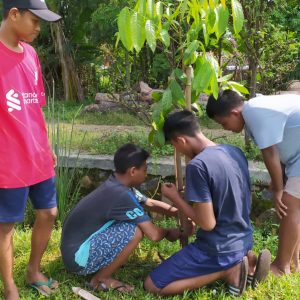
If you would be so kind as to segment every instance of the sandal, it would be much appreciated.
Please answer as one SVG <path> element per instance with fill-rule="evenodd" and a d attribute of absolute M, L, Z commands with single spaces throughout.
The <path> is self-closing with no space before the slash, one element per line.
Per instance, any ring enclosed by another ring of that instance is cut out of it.
<path fill-rule="evenodd" d="M 130 290 L 129 286 L 123 283 L 120 283 L 119 285 L 108 287 L 104 282 L 100 281 L 99 281 L 97 285 L 95 287 L 93 286 L 88 282 L 85 283 L 86 287 L 90 290 L 94 292 L 100 292 L 98 291 L 107 292 L 110 290 L 115 291 L 122 293 L 129 293 L 133 291 L 131 290 Z M 120 289 L 124 288 L 128 290 L 127 291 L 123 291 Z"/>
<path fill-rule="evenodd" d="M 248 258 L 245 256 L 240 264 L 241 264 L 240 281 L 240 283 L 238 287 L 232 286 L 234 285 L 229 285 L 229 293 L 233 296 L 238 296 L 242 295 L 245 290 L 247 281 L 248 267 Z"/>
<path fill-rule="evenodd" d="M 29 286 L 35 289 L 41 294 L 46 297 L 49 297 L 52 292 L 58 287 L 58 285 L 57 281 L 56 281 L 51 278 L 49 278 L 48 281 L 37 281 L 30 283 L 29 282 Z"/>
<path fill-rule="evenodd" d="M 260 252 L 257 260 L 256 267 L 255 271 L 253 275 L 248 275 L 247 278 L 247 285 L 253 287 L 251 288 L 255 289 L 259 282 L 260 282 L 266 278 L 268 274 L 270 269 L 271 259 L 271 254 L 269 250 L 265 249 Z"/>

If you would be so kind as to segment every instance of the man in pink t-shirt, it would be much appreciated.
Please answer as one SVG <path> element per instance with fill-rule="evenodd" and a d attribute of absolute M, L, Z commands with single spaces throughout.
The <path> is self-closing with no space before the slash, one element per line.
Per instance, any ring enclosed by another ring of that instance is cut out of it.
<path fill-rule="evenodd" d="M 28 195 L 36 211 L 36 218 L 32 234 L 32 247 L 26 277 L 27 283 L 45 295 L 49 293 L 58 286 L 57 282 L 46 277 L 40 270 L 41 260 L 48 243 L 57 213 L 57 207 L 54 170 L 56 159 L 49 145 L 45 121 L 41 107 L 46 104 L 39 59 L 35 51 L 27 42 L 32 42 L 37 36 L 40 30 L 40 19 L 48 21 L 58 21 L 61 17 L 54 13 L 49 11 L 44 1 L 38 0 L 4 0 L 4 16 L 0 29 L 0 118 L 1 122 L 0 133 L 0 274 L 2 278 L 4 287 L 4 299 L 9 300 L 20 300 L 17 288 L 14 282 L 12 270 L 13 260 L 13 251 L 12 242 L 14 223 L 24 220 L 24 213 Z"/>

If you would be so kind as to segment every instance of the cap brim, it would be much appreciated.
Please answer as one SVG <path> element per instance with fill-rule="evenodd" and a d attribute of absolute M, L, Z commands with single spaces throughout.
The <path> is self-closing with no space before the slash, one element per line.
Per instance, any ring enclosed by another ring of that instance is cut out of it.
<path fill-rule="evenodd" d="M 53 22 L 59 21 L 62 17 L 55 13 L 49 10 L 39 10 L 29 9 L 29 11 L 41 19 L 46 21 Z"/>

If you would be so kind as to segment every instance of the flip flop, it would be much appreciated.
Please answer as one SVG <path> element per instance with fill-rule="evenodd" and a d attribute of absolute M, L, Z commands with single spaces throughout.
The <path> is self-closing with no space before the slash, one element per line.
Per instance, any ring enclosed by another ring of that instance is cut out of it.
<path fill-rule="evenodd" d="M 53 287 L 53 284 L 57 282 L 51 278 L 49 278 L 48 281 L 37 281 L 30 283 L 29 282 L 29 286 L 35 289 L 41 294 L 46 297 L 49 297 L 50 295 L 57 287 Z"/>
<path fill-rule="evenodd" d="M 258 257 L 255 271 L 253 276 L 249 275 L 248 274 L 247 279 L 248 285 L 255 289 L 259 282 L 260 282 L 266 278 L 268 274 L 270 269 L 271 259 L 271 254 L 269 250 L 265 249 L 260 252 Z"/>
<path fill-rule="evenodd" d="M 85 287 L 94 292 L 100 292 L 98 291 L 108 292 L 109 290 L 109 289 L 105 283 L 101 281 L 99 281 L 95 287 L 90 284 L 89 282 L 85 282 Z"/>
<path fill-rule="evenodd" d="M 86 287 L 90 290 L 94 292 L 100 292 L 98 291 L 107 292 L 110 290 L 115 291 L 122 293 L 128 293 L 133 292 L 129 290 L 125 291 L 122 291 L 119 289 L 123 288 L 127 288 L 128 290 L 128 285 L 124 284 L 123 283 L 114 287 L 108 287 L 104 282 L 100 281 L 99 281 L 96 287 L 94 287 L 88 282 L 85 283 Z"/>
<path fill-rule="evenodd" d="M 247 279 L 248 269 L 248 258 L 245 256 L 242 261 L 241 264 L 240 282 L 238 287 L 232 286 L 234 285 L 229 285 L 229 293 L 233 296 L 238 296 L 242 295 L 246 288 Z"/>

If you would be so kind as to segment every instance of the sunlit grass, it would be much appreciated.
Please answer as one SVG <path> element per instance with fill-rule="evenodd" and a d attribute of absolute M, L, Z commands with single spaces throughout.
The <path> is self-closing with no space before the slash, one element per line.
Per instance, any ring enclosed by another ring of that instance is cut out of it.
<path fill-rule="evenodd" d="M 120 280 L 133 284 L 136 288 L 134 292 L 130 295 L 123 295 L 111 292 L 105 293 L 101 292 L 97 294 L 101 299 L 117 300 L 122 299 L 129 300 L 133 299 L 140 300 L 144 299 L 151 300 L 155 300 L 159 298 L 146 293 L 142 288 L 143 280 L 152 269 L 159 263 L 158 252 L 167 257 L 176 251 L 180 249 L 179 243 L 171 243 L 164 240 L 159 243 L 153 243 L 144 238 L 139 247 L 131 257 L 128 263 L 116 273 L 116 277 Z M 84 284 L 87 279 L 83 277 L 73 275 L 66 272 L 60 257 L 59 245 L 60 243 L 61 229 L 59 228 L 54 230 L 51 241 L 43 260 L 43 270 L 50 276 L 60 281 L 59 290 L 48 299 L 80 299 L 72 293 L 71 288 L 73 286 L 84 287 Z M 270 275 L 267 281 L 259 285 L 255 291 L 249 290 L 241 297 L 236 299 L 250 299 L 261 300 L 259 299 L 293 300 L 300 299 L 300 274 L 293 274 L 293 275 L 276 278 Z M 30 239 L 31 231 L 28 229 L 25 230 L 17 229 L 14 238 L 15 251 L 14 274 L 15 279 L 20 291 L 21 299 L 25 300 L 34 299 L 44 299 L 44 296 L 38 296 L 37 292 L 26 285 L 24 277 L 25 272 L 30 250 Z M 167 297 L 166 299 L 233 299 L 228 295 L 226 286 L 222 282 L 218 282 L 208 287 L 202 288 L 192 292 L 186 293 L 182 296 Z M 277 239 L 276 235 L 271 234 L 264 230 L 255 230 L 255 243 L 254 250 L 258 251 L 265 247 L 269 248 L 274 257 L 277 245 Z M 174 225 L 174 222 L 166 221 L 163 225 L 168 226 Z M 2 290 L 1 282 L 0 284 L 0 290 Z M 0 291 L 1 300 L 3 296 Z"/>

